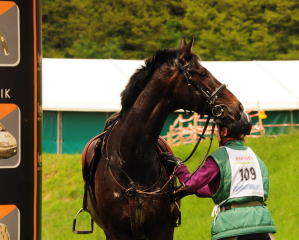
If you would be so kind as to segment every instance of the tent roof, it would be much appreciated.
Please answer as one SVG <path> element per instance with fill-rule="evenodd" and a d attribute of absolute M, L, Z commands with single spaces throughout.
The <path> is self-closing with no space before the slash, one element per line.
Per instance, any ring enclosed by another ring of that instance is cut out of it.
<path fill-rule="evenodd" d="M 116 111 L 120 110 L 120 93 L 125 87 L 131 75 L 139 68 L 143 65 L 144 61 L 140 60 L 116 60 L 108 59 L 104 60 L 86 59 L 43 59 L 43 110 L 58 111 Z M 209 61 L 201 63 L 221 82 L 227 84 L 229 89 L 236 95 L 243 104 L 246 109 L 283 110 L 299 109 L 299 61 L 254 61 L 212 62 Z"/>

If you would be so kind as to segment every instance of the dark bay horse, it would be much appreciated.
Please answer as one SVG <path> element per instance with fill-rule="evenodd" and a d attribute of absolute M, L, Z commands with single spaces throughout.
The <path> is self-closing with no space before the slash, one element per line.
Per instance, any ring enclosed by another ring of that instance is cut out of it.
<path fill-rule="evenodd" d="M 157 148 L 157 143 L 159 135 L 168 114 L 178 109 L 190 110 L 202 114 L 211 114 L 215 117 L 224 117 L 231 120 L 238 119 L 242 110 L 242 105 L 237 99 L 225 86 L 215 79 L 211 73 L 201 65 L 198 58 L 191 50 L 193 41 L 188 44 L 183 39 L 178 49 L 169 49 L 157 51 L 154 56 L 146 60 L 145 65 L 136 71 L 132 76 L 121 96 L 122 109 L 103 136 L 98 138 L 101 146 L 98 150 L 94 152 L 96 145 L 94 140 L 86 153 L 87 159 L 91 159 L 90 155 L 94 156 L 94 162 L 83 163 L 94 167 L 84 167 L 89 171 L 94 171 L 89 177 L 85 175 L 85 181 L 89 178 L 89 184 L 86 199 L 86 205 L 94 220 L 104 230 L 107 240 L 135 240 L 139 239 L 158 240 L 168 240 L 173 239 L 174 225 L 178 217 L 178 207 L 173 201 L 170 194 L 173 189 L 173 181 L 168 181 L 170 172 L 165 168 L 161 162 Z"/>

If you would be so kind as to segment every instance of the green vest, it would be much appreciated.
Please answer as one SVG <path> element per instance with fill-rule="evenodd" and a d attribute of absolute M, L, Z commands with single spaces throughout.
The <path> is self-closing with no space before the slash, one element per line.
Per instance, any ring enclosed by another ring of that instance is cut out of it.
<path fill-rule="evenodd" d="M 243 235 L 258 233 L 275 233 L 276 231 L 270 212 L 266 206 L 252 206 L 246 207 L 235 208 L 220 212 L 213 221 L 211 231 L 213 240 L 229 237 Z M 264 193 L 264 198 L 254 196 L 250 196 L 227 199 L 230 195 L 231 179 L 231 167 L 228 154 L 224 147 L 221 147 L 211 154 L 211 155 L 216 162 L 220 170 L 220 184 L 218 190 L 212 198 L 216 205 L 221 204 L 222 206 L 233 203 L 241 203 L 253 201 L 266 201 L 268 197 L 269 185 L 268 170 L 262 161 L 257 157 L 259 166 L 261 171 Z M 247 148 L 242 141 L 230 141 L 224 146 L 236 150 L 246 150 Z"/>

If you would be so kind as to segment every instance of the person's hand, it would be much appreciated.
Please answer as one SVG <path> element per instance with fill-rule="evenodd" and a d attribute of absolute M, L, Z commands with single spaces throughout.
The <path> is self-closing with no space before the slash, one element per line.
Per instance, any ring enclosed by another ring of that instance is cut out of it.
<path fill-rule="evenodd" d="M 180 158 L 176 157 L 172 154 L 168 152 L 162 152 L 164 153 L 160 153 L 162 154 L 160 155 L 163 161 L 168 162 L 176 166 L 180 166 L 182 164 L 182 160 Z"/>
<path fill-rule="evenodd" d="M 182 198 L 186 196 L 194 194 L 192 192 L 188 192 L 185 188 L 183 184 L 182 186 L 174 190 L 174 193 L 173 191 L 172 196 L 175 201 L 179 201 Z"/>

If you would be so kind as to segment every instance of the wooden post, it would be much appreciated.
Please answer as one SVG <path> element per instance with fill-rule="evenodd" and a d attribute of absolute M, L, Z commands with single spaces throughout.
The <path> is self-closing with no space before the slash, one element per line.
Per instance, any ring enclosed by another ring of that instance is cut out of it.
<path fill-rule="evenodd" d="M 173 144 L 172 135 L 173 137 L 173 126 L 171 126 L 170 125 L 169 130 L 167 134 L 167 141 L 170 146 L 174 145 Z"/>
<path fill-rule="evenodd" d="M 258 124 L 260 131 L 261 135 L 264 136 L 265 134 L 265 130 L 263 126 L 262 119 L 260 116 L 261 109 L 260 111 L 259 109 L 258 114 Z"/>
<path fill-rule="evenodd" d="M 178 118 L 179 120 L 179 131 L 180 129 L 179 134 L 179 143 L 182 144 L 183 144 L 184 140 L 183 142 L 183 121 L 182 123 L 183 118 L 182 114 L 179 114 Z"/>
<path fill-rule="evenodd" d="M 199 117 L 197 113 L 194 113 L 194 117 L 193 122 L 194 123 L 193 130 L 193 141 L 196 142 L 197 140 L 198 123 L 198 121 Z"/>

